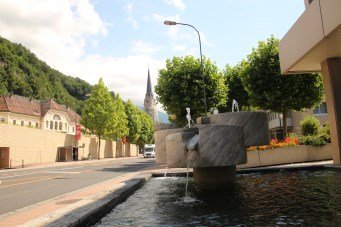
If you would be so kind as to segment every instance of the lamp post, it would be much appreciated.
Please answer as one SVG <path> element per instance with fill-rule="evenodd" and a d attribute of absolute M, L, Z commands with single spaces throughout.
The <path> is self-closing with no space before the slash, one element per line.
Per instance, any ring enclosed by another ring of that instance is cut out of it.
<path fill-rule="evenodd" d="M 199 31 L 193 26 L 189 24 L 174 22 L 175 21 L 170 21 L 166 20 L 165 22 L 164 20 L 164 24 L 169 26 L 178 25 L 182 25 L 191 27 L 197 32 L 199 40 L 200 53 L 201 69 L 203 84 L 204 103 L 204 107 L 205 115 L 207 115 L 207 105 L 206 96 L 205 81 L 204 70 L 202 54 L 201 39 Z"/>
<path fill-rule="evenodd" d="M 280 128 L 282 135 L 281 139 L 285 138 L 284 137 L 283 129 L 282 128 L 282 124 L 283 114 L 281 113 L 280 112 L 279 117 Z"/>

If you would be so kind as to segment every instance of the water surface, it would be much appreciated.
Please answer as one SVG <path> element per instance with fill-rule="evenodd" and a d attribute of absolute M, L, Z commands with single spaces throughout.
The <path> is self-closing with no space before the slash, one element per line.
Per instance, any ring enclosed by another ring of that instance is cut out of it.
<path fill-rule="evenodd" d="M 97 226 L 158 226 L 162 225 L 171 226 L 217 226 L 272 225 L 278 225 L 341 226 L 341 172 L 325 171 L 297 171 L 295 172 L 288 172 L 253 174 L 244 174 L 238 175 L 235 185 L 230 190 L 218 191 L 213 191 L 205 194 L 197 192 L 191 180 L 189 186 L 189 198 L 184 199 L 185 193 L 186 178 L 154 178 L 122 204 L 118 206 L 98 223 Z"/>

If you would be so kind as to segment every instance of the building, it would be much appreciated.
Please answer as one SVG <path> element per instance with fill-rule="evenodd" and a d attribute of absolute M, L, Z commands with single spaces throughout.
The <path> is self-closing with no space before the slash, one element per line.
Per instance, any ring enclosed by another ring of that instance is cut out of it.
<path fill-rule="evenodd" d="M 12 125 L 16 125 L 24 127 L 30 127 L 45 130 L 51 130 L 65 133 L 73 135 L 77 134 L 76 133 L 76 125 L 80 120 L 80 116 L 73 111 L 69 108 L 63 105 L 56 103 L 53 99 L 45 100 L 37 100 L 15 95 L 11 95 L 7 96 L 0 96 L 0 123 Z"/>
<path fill-rule="evenodd" d="M 148 67 L 148 71 L 147 88 L 146 93 L 144 101 L 144 109 L 146 113 L 152 117 L 154 123 L 158 122 L 158 110 L 156 104 L 156 100 L 155 100 L 153 91 L 150 76 L 150 72 Z"/>
<path fill-rule="evenodd" d="M 328 109 L 328 121 L 330 125 L 334 164 L 341 165 L 341 72 L 341 0 L 305 0 L 305 10 L 295 23 L 281 40 L 279 46 L 279 53 L 281 69 L 282 74 L 317 72 L 322 72 L 324 86 L 326 98 L 326 105 Z"/>
<path fill-rule="evenodd" d="M 288 133 L 293 133 L 300 134 L 300 123 L 306 116 L 311 115 L 312 115 L 317 118 L 320 122 L 322 126 L 327 124 L 328 122 L 328 114 L 326 104 L 326 102 L 324 102 L 314 109 L 310 109 L 305 111 L 291 111 L 287 113 L 287 129 Z M 279 139 L 283 138 L 283 117 L 281 114 L 277 113 L 270 112 L 268 115 L 269 126 L 270 134 L 272 139 Z"/>

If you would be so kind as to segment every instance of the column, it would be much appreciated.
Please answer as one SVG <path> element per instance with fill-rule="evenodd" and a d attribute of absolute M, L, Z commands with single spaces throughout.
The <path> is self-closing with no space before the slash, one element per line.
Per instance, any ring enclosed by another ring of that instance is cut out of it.
<path fill-rule="evenodd" d="M 330 58 L 321 63 L 322 70 L 323 82 L 325 91 L 329 122 L 331 135 L 333 154 L 333 160 L 334 164 L 341 165 L 341 58 Z"/>

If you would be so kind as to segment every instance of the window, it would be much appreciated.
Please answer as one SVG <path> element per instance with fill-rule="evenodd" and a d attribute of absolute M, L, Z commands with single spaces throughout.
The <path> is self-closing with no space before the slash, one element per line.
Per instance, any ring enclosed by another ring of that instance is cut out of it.
<path fill-rule="evenodd" d="M 53 121 L 50 121 L 50 129 L 53 129 Z"/>
<path fill-rule="evenodd" d="M 59 123 L 55 122 L 55 130 L 58 130 L 58 124 Z"/>
<path fill-rule="evenodd" d="M 1 117 L 0 120 L 1 123 L 5 123 L 5 118 Z"/>
<path fill-rule="evenodd" d="M 29 120 L 29 126 L 32 126 L 32 124 Z"/>
<path fill-rule="evenodd" d="M 24 126 L 24 121 L 21 121 L 21 126 Z"/>
<path fill-rule="evenodd" d="M 75 131 L 75 127 L 73 127 L 72 129 L 73 133 Z"/>
<path fill-rule="evenodd" d="M 59 130 L 62 130 L 62 123 L 60 121 L 59 126 Z"/>
<path fill-rule="evenodd" d="M 37 121 L 35 125 L 37 129 L 39 126 L 38 122 Z"/>
<path fill-rule="evenodd" d="M 317 115 L 324 115 L 328 113 L 327 110 L 326 102 L 324 102 L 321 104 L 313 110 L 314 114 Z"/>
<path fill-rule="evenodd" d="M 46 121 L 46 127 L 48 130 L 48 121 Z"/>
<path fill-rule="evenodd" d="M 53 120 L 61 120 L 60 116 L 56 114 L 53 116 Z"/>
<path fill-rule="evenodd" d="M 65 122 L 65 131 L 67 131 L 67 124 Z"/>
<path fill-rule="evenodd" d="M 13 120 L 13 125 L 16 125 L 16 120 Z"/>

